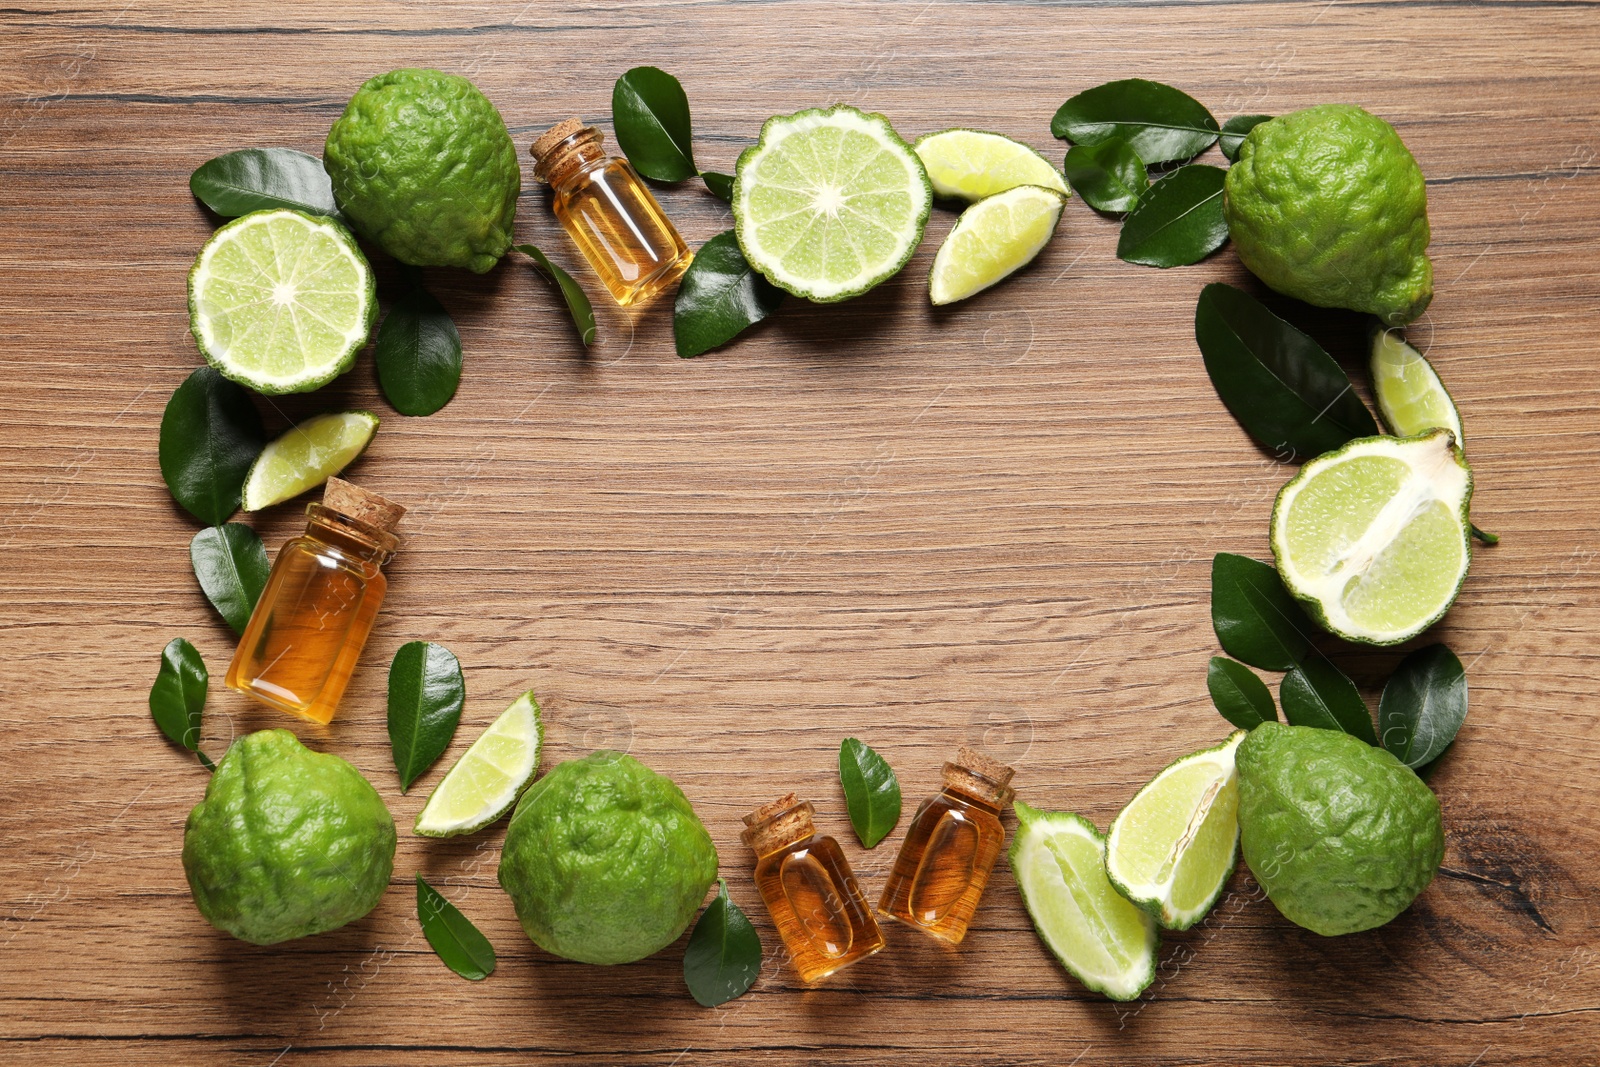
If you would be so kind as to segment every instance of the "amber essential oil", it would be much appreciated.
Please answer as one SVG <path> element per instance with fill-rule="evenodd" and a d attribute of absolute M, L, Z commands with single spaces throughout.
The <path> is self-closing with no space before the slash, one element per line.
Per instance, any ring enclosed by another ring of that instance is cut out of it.
<path fill-rule="evenodd" d="M 693 255 L 643 180 L 624 158 L 610 156 L 601 148 L 603 134 L 574 117 L 556 125 L 539 138 L 530 150 L 535 160 L 534 176 L 552 186 L 552 212 L 618 304 L 624 307 L 647 302 L 674 283 L 691 264 Z"/>
<path fill-rule="evenodd" d="M 744 816 L 743 840 L 756 852 L 755 884 L 803 982 L 816 982 L 880 950 L 886 941 L 836 840 L 815 834 L 812 805 L 789 794 Z"/>
<path fill-rule="evenodd" d="M 281 710 L 325 725 L 333 717 L 382 604 L 388 582 L 381 569 L 392 556 L 398 543 L 393 530 L 405 508 L 334 477 L 328 481 L 323 502 L 307 505 L 307 530 L 281 548 L 227 672 L 226 685 Z"/>
<path fill-rule="evenodd" d="M 1003 846 L 1005 832 L 999 816 L 1014 794 L 1008 784 L 1015 771 L 964 746 L 953 761 L 943 765 L 944 788 L 920 806 L 912 819 L 877 908 L 879 913 L 948 943 L 957 945 L 963 939 Z"/>

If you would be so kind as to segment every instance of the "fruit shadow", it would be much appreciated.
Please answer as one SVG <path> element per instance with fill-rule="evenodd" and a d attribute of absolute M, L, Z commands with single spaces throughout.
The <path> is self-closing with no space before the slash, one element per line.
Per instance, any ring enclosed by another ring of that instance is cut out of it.
<path fill-rule="evenodd" d="M 334 931 L 269 946 L 255 946 L 210 929 L 199 940 L 212 942 L 196 954 L 197 966 L 205 972 L 203 983 L 225 1007 L 230 1022 L 239 1032 L 291 1041 L 331 1026 L 334 1019 L 347 1010 L 359 1011 L 361 994 L 396 955 L 379 942 L 376 913 Z"/>

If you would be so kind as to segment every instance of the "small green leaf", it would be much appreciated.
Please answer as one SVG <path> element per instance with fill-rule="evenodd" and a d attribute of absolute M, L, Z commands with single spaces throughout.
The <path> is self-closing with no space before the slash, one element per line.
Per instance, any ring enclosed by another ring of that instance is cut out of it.
<path fill-rule="evenodd" d="M 714 195 L 723 200 L 728 202 L 732 201 L 733 177 L 729 175 L 716 172 L 701 172 L 700 176 L 707 189 Z"/>
<path fill-rule="evenodd" d="M 209 366 L 196 369 L 175 391 L 165 409 L 160 427 L 158 453 L 161 472 L 172 497 L 203 524 L 221 526 L 239 507 L 242 487 L 252 463 L 266 443 L 260 417 L 246 390 Z"/>
<path fill-rule="evenodd" d="M 664 182 L 677 182 L 696 175 L 698 171 L 693 161 L 690 110 L 685 92 L 677 79 L 659 68 L 645 66 L 629 69 L 615 83 L 612 100 L 613 122 L 619 146 L 634 168 L 645 177 Z"/>
<path fill-rule="evenodd" d="M 1500 537 L 1495 534 L 1482 530 L 1475 525 L 1471 525 L 1471 535 L 1477 539 L 1486 546 L 1491 547 L 1497 545 L 1500 541 Z"/>
<path fill-rule="evenodd" d="M 1062 169 L 1069 184 L 1092 208 L 1105 212 L 1117 213 L 1132 211 L 1150 184 L 1146 166 L 1128 142 L 1118 137 L 1093 145 L 1073 145 L 1066 154 Z"/>
<path fill-rule="evenodd" d="M 414 640 L 402 646 L 393 658 L 388 679 L 388 728 L 394 762 L 401 780 L 402 794 L 443 753 L 452 740 L 461 716 L 465 696 L 464 679 L 456 657 L 441 645 Z"/>
<path fill-rule="evenodd" d="M 688 943 L 684 957 L 684 975 L 687 987 L 696 1001 L 704 1007 L 718 1006 L 744 994 L 758 977 L 762 960 L 762 947 L 756 931 L 744 913 L 729 897 L 725 880 L 719 878 L 719 893 L 701 914 Z"/>
<path fill-rule="evenodd" d="M 416 877 L 418 919 L 427 941 L 441 960 L 458 975 L 472 981 L 482 980 L 495 971 L 496 955 L 492 945 L 476 926 L 418 873 Z"/>
<path fill-rule="evenodd" d="M 458 330 L 445 308 L 419 284 L 413 283 L 397 298 L 378 330 L 374 357 L 379 382 L 387 400 L 401 415 L 428 416 L 443 408 L 457 392 L 462 370 L 462 347 Z"/>
<path fill-rule="evenodd" d="M 1244 664 L 1224 657 L 1212 657 L 1209 663 L 1207 677 L 1208 690 L 1216 708 L 1227 721 L 1240 729 L 1249 730 L 1264 722 L 1277 721 L 1277 711 L 1271 693 L 1264 682 Z"/>
<path fill-rule="evenodd" d="M 538 268 L 556 283 L 565 301 L 574 324 L 584 345 L 589 346 L 595 339 L 597 328 L 593 310 L 588 298 L 576 281 L 565 271 L 551 262 L 537 247 L 530 244 L 514 246 L 534 260 Z"/>
<path fill-rule="evenodd" d="M 1116 255 L 1127 262 L 1165 268 L 1196 263 L 1221 247 L 1228 240 L 1228 230 L 1222 207 L 1225 170 L 1207 165 L 1187 165 L 1153 184 L 1124 220 Z"/>
<path fill-rule="evenodd" d="M 1379 707 L 1379 718 L 1383 747 L 1412 769 L 1420 769 L 1437 759 L 1451 743 L 1465 720 L 1468 708 L 1468 686 L 1462 664 L 1452 651 L 1443 644 L 1434 644 L 1413 651 L 1403 659 L 1383 690 Z"/>
<path fill-rule="evenodd" d="M 1256 125 L 1270 120 L 1273 116 L 1252 114 L 1236 116 L 1230 119 L 1221 126 L 1220 147 L 1223 154 L 1230 162 L 1237 161 L 1239 150 L 1246 136 Z"/>
<path fill-rule="evenodd" d="M 206 596 L 236 634 L 242 634 L 264 586 L 270 569 L 265 549 L 253 529 L 239 522 L 209 527 L 198 532 L 191 541 L 191 562 L 198 582 Z"/>
<path fill-rule="evenodd" d="M 203 710 L 208 688 L 208 672 L 200 655 L 191 643 L 181 638 L 175 638 L 165 647 L 156 679 L 149 693 L 149 706 L 153 719 L 166 737 L 187 750 L 198 752 Z"/>
<path fill-rule="evenodd" d="M 233 151 L 207 161 L 192 173 L 189 184 L 193 195 L 219 216 L 230 219 L 264 209 L 289 208 L 313 214 L 339 217 L 331 183 L 320 159 L 296 150 L 285 148 L 254 148 Z"/>
<path fill-rule="evenodd" d="M 1289 671 L 1281 682 L 1279 696 L 1286 720 L 1293 725 L 1341 731 L 1360 738 L 1373 745 L 1377 744 L 1371 714 L 1353 681 L 1330 662 L 1320 656 L 1307 660 Z"/>
<path fill-rule="evenodd" d="M 1210 378 L 1224 404 L 1249 434 L 1285 461 L 1298 461 L 1325 453 L 1357 437 L 1378 435 L 1378 426 L 1354 390 L 1347 374 L 1314 340 L 1274 314 L 1252 296 L 1232 286 L 1216 282 L 1203 288 L 1197 304 L 1194 332 Z"/>
<path fill-rule="evenodd" d="M 902 801 L 899 783 L 889 764 L 873 749 L 853 737 L 842 741 L 839 757 L 840 775 L 852 828 L 864 847 L 873 849 L 894 827 L 900 818 Z"/>
<path fill-rule="evenodd" d="M 1308 635 L 1313 632 L 1312 624 L 1285 588 L 1273 566 L 1247 557 L 1221 552 L 1214 557 L 1212 572 L 1211 612 L 1214 629 L 1222 648 L 1235 658 L 1260 669 L 1278 671 L 1289 670 L 1303 660 L 1312 647 Z"/>
<path fill-rule="evenodd" d="M 1185 93 L 1165 84 L 1139 79 L 1126 79 L 1103 84 L 1070 98 L 1058 110 L 1052 122 L 1052 134 L 1077 144 L 1096 145 L 1117 137 L 1128 141 L 1140 159 L 1149 164 L 1189 159 L 1203 151 L 1219 138 L 1218 123 L 1207 109 Z"/>
<path fill-rule="evenodd" d="M 745 258 L 731 229 L 712 238 L 701 247 L 682 279 L 675 301 L 673 326 L 677 352 L 680 357 L 692 357 L 726 343 L 750 326 L 770 316 L 782 302 L 784 293 L 754 270 Z"/>

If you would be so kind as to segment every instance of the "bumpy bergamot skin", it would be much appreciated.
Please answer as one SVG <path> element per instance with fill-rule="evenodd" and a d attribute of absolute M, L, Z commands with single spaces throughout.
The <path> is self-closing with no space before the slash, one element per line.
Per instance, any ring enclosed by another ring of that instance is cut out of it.
<path fill-rule="evenodd" d="M 1391 754 L 1343 732 L 1273 723 L 1258 725 L 1238 748 L 1240 841 L 1246 863 L 1277 909 L 1292 922 L 1321 935 L 1334 936 L 1380 927 L 1400 914 L 1431 881 L 1442 859 L 1444 846 L 1439 801 L 1422 780 Z"/>
<path fill-rule="evenodd" d="M 1432 266 L 1426 252 L 1430 239 L 1424 176 L 1392 125 L 1355 106 L 1334 104 L 1304 109 L 1257 125 L 1246 137 L 1225 181 L 1224 210 L 1231 238 L 1242 262 L 1272 289 L 1316 305 L 1370 312 L 1392 327 L 1408 323 L 1424 312 L 1433 296 Z"/>
<path fill-rule="evenodd" d="M 399 260 L 412 265 L 461 267 L 483 274 L 510 248 L 521 175 L 515 147 L 497 108 L 464 77 L 429 69 L 399 69 L 369 80 L 359 89 L 328 134 L 323 157 L 339 208 L 357 232 Z"/>
<path fill-rule="evenodd" d="M 217 766 L 202 801 L 193 808 L 186 823 L 182 860 L 196 906 L 212 925 L 249 943 L 267 945 L 331 930 L 365 916 L 378 904 L 392 872 L 397 837 L 394 822 L 375 789 L 354 767 L 339 757 L 307 750 L 290 731 L 275 728 L 249 734 L 234 743 Z"/>
<path fill-rule="evenodd" d="M 528 789 L 517 806 L 506 835 L 497 877 L 511 897 L 525 933 L 539 946 L 559 956 L 591 964 L 623 964 L 649 956 L 675 941 L 689 924 L 716 875 L 719 856 L 706 830 L 677 786 L 629 756 L 602 750 L 584 758 L 559 764 Z"/>

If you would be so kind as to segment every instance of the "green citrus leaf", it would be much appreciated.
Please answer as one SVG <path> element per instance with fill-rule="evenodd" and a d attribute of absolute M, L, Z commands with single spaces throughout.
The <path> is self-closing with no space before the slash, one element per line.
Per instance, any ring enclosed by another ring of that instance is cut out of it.
<path fill-rule="evenodd" d="M 1252 114 L 1236 116 L 1230 119 L 1221 126 L 1220 148 L 1224 156 L 1231 162 L 1236 161 L 1243 141 L 1251 129 L 1263 122 L 1271 120 L 1272 116 Z"/>
<path fill-rule="evenodd" d="M 233 218 L 259 210 L 286 208 L 338 218 L 331 182 L 319 158 L 289 148 L 256 148 L 233 151 L 207 161 L 192 173 L 189 184 L 193 195 L 219 216 Z"/>
<path fill-rule="evenodd" d="M 1491 547 L 1497 545 L 1500 541 L 1500 537 L 1496 534 L 1482 530 L 1475 525 L 1471 525 L 1471 535 L 1487 546 Z"/>
<path fill-rule="evenodd" d="M 457 392 L 462 370 L 462 350 L 459 332 L 445 308 L 419 284 L 413 283 L 398 297 L 379 328 L 375 345 L 375 363 L 380 386 L 391 405 L 403 415 L 428 416 L 443 408 Z"/>
<path fill-rule="evenodd" d="M 1279 696 L 1286 721 L 1293 725 L 1341 731 L 1360 738 L 1373 745 L 1377 744 L 1371 714 L 1353 681 L 1330 662 L 1319 656 L 1308 659 L 1288 672 L 1280 684 Z"/>
<path fill-rule="evenodd" d="M 1203 288 L 1197 304 L 1194 332 L 1210 378 L 1224 404 L 1249 434 L 1284 460 L 1297 461 L 1323 454 L 1357 437 L 1378 435 L 1377 424 L 1356 394 L 1346 373 L 1314 340 L 1274 314 L 1252 296 L 1232 286 L 1216 282 Z"/>
<path fill-rule="evenodd" d="M 1243 556 L 1220 552 L 1213 558 L 1211 608 L 1213 626 L 1220 644 L 1231 656 L 1259 669 L 1278 671 L 1288 670 L 1304 660 L 1311 648 L 1309 636 L 1315 630 L 1271 565 Z"/>
<path fill-rule="evenodd" d="M 181 638 L 175 638 L 165 647 L 156 679 L 149 693 L 149 706 L 154 721 L 169 740 L 191 751 L 198 751 L 203 710 L 208 688 L 208 672 L 200 655 L 191 643 Z"/>
<path fill-rule="evenodd" d="M 1087 204 L 1099 211 L 1116 213 L 1132 211 L 1150 184 L 1146 166 L 1128 142 L 1119 137 L 1091 145 L 1074 145 L 1067 151 L 1063 165 L 1063 172 L 1072 189 L 1080 195 Z"/>
<path fill-rule="evenodd" d="M 690 110 L 685 92 L 675 77 L 655 67 L 644 66 L 629 69 L 615 83 L 612 100 L 613 122 L 619 146 L 634 168 L 645 177 L 664 182 L 679 182 L 699 173 L 693 161 Z"/>
<path fill-rule="evenodd" d="M 732 198 L 733 176 L 716 172 L 701 172 L 700 176 L 707 189 L 714 195 L 727 202 L 731 202 Z"/>
<path fill-rule="evenodd" d="M 686 985 L 694 998 L 701 1006 L 714 1007 L 744 995 L 759 975 L 762 958 L 762 947 L 756 931 L 744 913 L 729 897 L 725 880 L 719 878 L 719 893 L 701 914 L 688 943 L 684 957 L 684 974 Z"/>
<path fill-rule="evenodd" d="M 839 757 L 840 775 L 852 828 L 865 848 L 873 848 L 894 828 L 901 814 L 902 800 L 899 783 L 891 767 L 875 750 L 854 738 L 847 738 L 842 742 Z"/>
<path fill-rule="evenodd" d="M 1453 652 L 1442 643 L 1416 649 L 1404 658 L 1384 688 L 1379 704 L 1379 719 L 1383 747 L 1412 769 L 1420 769 L 1440 756 L 1451 743 L 1465 720 L 1468 708 L 1468 688 L 1463 666 Z"/>
<path fill-rule="evenodd" d="M 191 541 L 191 562 L 198 582 L 208 599 L 236 634 L 242 634 L 264 586 L 270 569 L 265 549 L 253 529 L 239 522 L 200 530 Z"/>
<path fill-rule="evenodd" d="M 1124 220 L 1117 249 L 1118 257 L 1128 262 L 1165 268 L 1196 263 L 1221 247 L 1229 237 L 1222 206 L 1225 170 L 1207 165 L 1187 165 L 1151 185 Z"/>
<path fill-rule="evenodd" d="M 460 719 L 465 697 L 464 679 L 457 658 L 441 645 L 414 640 L 402 646 L 393 658 L 388 679 L 388 728 L 394 761 L 401 781 L 402 793 L 442 754 L 451 742 Z"/>
<path fill-rule="evenodd" d="M 196 369 L 175 391 L 165 409 L 160 428 L 158 454 L 163 477 L 174 499 L 201 522 L 212 527 L 223 524 L 239 508 L 242 486 L 253 462 L 266 443 L 260 417 L 246 390 L 209 366 Z"/>
<path fill-rule="evenodd" d="M 534 260 L 538 268 L 555 282 L 561 293 L 584 346 L 592 344 L 596 335 L 597 327 L 591 303 L 580 286 L 567 272 L 550 261 L 537 247 L 530 244 L 522 244 L 514 247 Z"/>
<path fill-rule="evenodd" d="M 728 230 L 712 238 L 701 247 L 683 277 L 675 300 L 673 326 L 677 352 L 680 357 L 692 357 L 728 342 L 745 329 L 771 315 L 782 302 L 785 293 L 767 281 L 748 263 L 737 242 L 734 231 Z"/>
<path fill-rule="evenodd" d="M 1057 111 L 1052 122 L 1052 134 L 1077 144 L 1096 145 L 1117 137 L 1128 141 L 1141 160 L 1148 164 L 1190 159 L 1218 140 L 1218 123 L 1207 109 L 1185 93 L 1165 84 L 1139 79 L 1126 79 L 1103 84 L 1070 98 Z"/>
<path fill-rule="evenodd" d="M 1244 664 L 1224 657 L 1212 657 L 1208 666 L 1207 687 L 1216 709 L 1229 722 L 1240 729 L 1249 730 L 1264 722 L 1277 721 L 1277 710 L 1271 693 L 1264 682 Z"/>
<path fill-rule="evenodd" d="M 482 980 L 495 971 L 496 955 L 492 945 L 476 926 L 418 873 L 416 877 L 418 919 L 427 941 L 441 960 L 460 977 L 475 981 Z"/>

